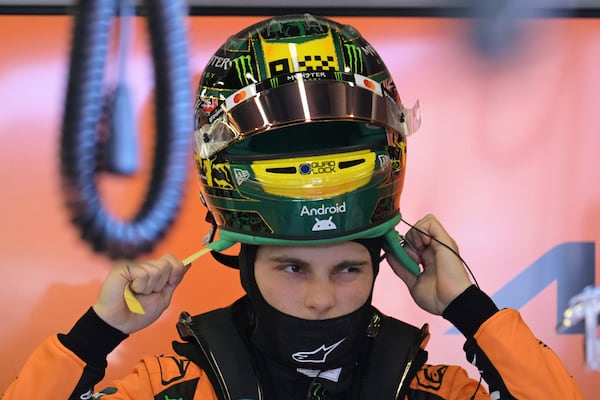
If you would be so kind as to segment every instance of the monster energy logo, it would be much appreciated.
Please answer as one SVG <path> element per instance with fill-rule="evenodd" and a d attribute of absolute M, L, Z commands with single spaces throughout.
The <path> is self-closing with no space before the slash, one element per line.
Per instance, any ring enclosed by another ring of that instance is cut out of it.
<path fill-rule="evenodd" d="M 339 81 L 343 80 L 343 73 L 339 71 L 334 71 L 334 75 L 335 79 Z"/>
<path fill-rule="evenodd" d="M 233 59 L 233 63 L 237 72 L 239 81 L 244 85 L 248 85 L 252 82 L 248 78 L 248 76 L 254 77 L 254 73 L 252 68 L 251 57 L 250 55 L 241 56 Z"/>
<path fill-rule="evenodd" d="M 363 72 L 363 55 L 360 47 L 350 43 L 351 44 L 345 44 L 348 56 L 348 62 L 350 67 L 355 73 L 359 73 Z"/>
<path fill-rule="evenodd" d="M 269 83 L 271 87 L 271 88 L 275 88 L 275 87 L 279 86 L 279 79 L 278 77 L 274 77 L 269 79 Z"/>

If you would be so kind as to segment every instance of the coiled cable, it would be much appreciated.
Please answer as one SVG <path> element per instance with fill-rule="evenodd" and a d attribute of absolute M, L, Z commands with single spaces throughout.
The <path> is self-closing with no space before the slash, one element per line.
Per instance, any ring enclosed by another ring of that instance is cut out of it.
<path fill-rule="evenodd" d="M 103 110 L 103 82 L 112 18 L 118 9 L 116 0 L 80 0 L 74 22 L 67 88 L 60 143 L 61 172 L 67 207 L 74 223 L 80 230 L 82 239 L 88 242 L 96 252 L 103 253 L 113 258 L 133 258 L 142 253 L 150 252 L 171 225 L 179 209 L 187 181 L 193 124 L 186 33 L 183 18 L 187 11 L 182 0 L 145 0 L 155 74 L 155 94 L 156 136 L 151 179 L 142 205 L 131 220 L 121 220 L 113 217 L 103 204 L 97 185 L 97 175 L 100 169 L 97 161 L 98 132 Z"/>

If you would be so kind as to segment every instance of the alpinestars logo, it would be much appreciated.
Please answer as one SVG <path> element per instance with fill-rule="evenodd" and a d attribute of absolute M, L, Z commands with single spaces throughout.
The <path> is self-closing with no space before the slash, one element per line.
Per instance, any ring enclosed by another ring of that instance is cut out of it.
<path fill-rule="evenodd" d="M 298 362 L 324 363 L 330 353 L 342 343 L 346 338 L 344 338 L 339 341 L 329 346 L 323 345 L 316 349 L 311 351 L 303 351 L 292 354 L 293 359 Z"/>

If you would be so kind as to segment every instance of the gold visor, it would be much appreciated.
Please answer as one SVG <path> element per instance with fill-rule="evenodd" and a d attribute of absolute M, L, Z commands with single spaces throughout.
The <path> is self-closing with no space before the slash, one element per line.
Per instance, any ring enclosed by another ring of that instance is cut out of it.
<path fill-rule="evenodd" d="M 285 75 L 245 87 L 226 98 L 221 107 L 201 120 L 209 121 L 196 130 L 194 135 L 195 151 L 202 158 L 206 159 L 233 143 L 264 131 L 291 125 L 316 121 L 339 120 L 356 120 L 375 124 L 396 131 L 408 137 L 420 127 L 419 102 L 409 109 L 397 104 L 385 90 L 380 83 L 362 75 L 326 71 L 318 72 L 302 72 Z"/>

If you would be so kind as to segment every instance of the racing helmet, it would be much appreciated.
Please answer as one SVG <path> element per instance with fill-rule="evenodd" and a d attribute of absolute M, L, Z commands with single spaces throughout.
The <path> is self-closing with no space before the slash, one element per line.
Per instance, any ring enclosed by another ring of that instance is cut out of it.
<path fill-rule="evenodd" d="M 307 14 L 274 17 L 255 24 L 230 37 L 210 59 L 200 78 L 195 107 L 194 159 L 201 187 L 201 198 L 219 231 L 219 240 L 209 245 L 214 250 L 221 250 L 237 242 L 249 244 L 318 244 L 381 236 L 393 232 L 400 219 L 400 201 L 406 166 L 406 137 L 418 129 L 420 122 L 417 102 L 413 108 L 404 108 L 388 69 L 373 47 L 353 27 L 320 17 Z"/>

